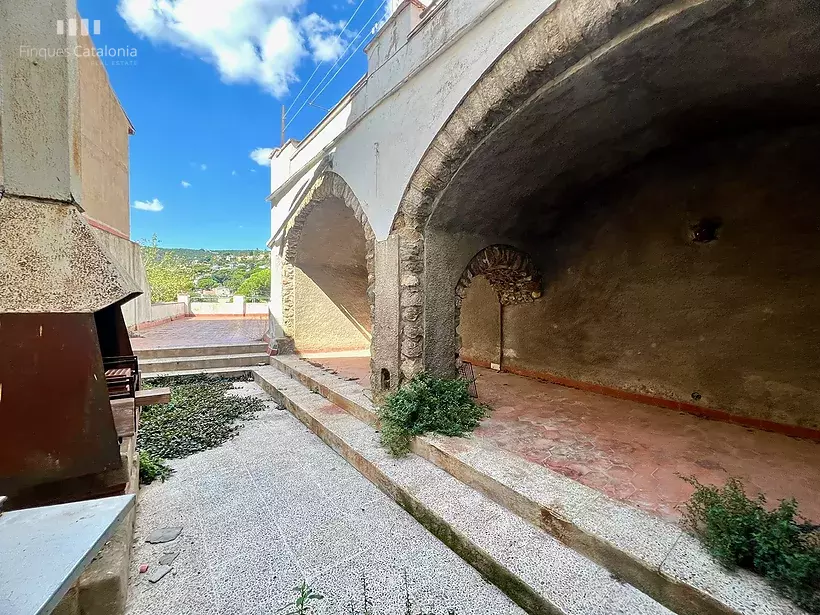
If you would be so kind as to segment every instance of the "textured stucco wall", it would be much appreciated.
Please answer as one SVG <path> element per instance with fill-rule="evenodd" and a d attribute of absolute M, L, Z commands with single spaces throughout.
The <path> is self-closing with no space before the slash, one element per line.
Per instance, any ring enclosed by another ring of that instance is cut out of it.
<path fill-rule="evenodd" d="M 504 308 L 504 367 L 546 372 L 558 376 L 728 411 L 734 414 L 813 428 L 820 428 L 820 272 L 820 182 L 815 163 L 820 157 L 820 129 L 800 131 L 706 144 L 660 156 L 604 186 L 584 202 L 574 203 L 556 224 L 561 232 L 530 245 L 544 276 L 544 297 L 534 303 Z M 690 227 L 706 216 L 723 219 L 716 242 L 692 243 Z"/>
<path fill-rule="evenodd" d="M 293 336 L 294 344 L 297 351 L 306 352 L 357 350 L 367 349 L 371 346 L 369 338 L 322 290 L 317 284 L 297 267 L 294 267 L 295 281 L 294 299 L 295 303 L 295 318 Z"/>
<path fill-rule="evenodd" d="M 501 348 L 501 306 L 496 292 L 484 276 L 478 276 L 472 280 L 462 303 L 460 322 L 458 332 L 461 337 L 461 346 L 460 355 L 462 359 L 480 364 L 487 364 L 491 363 L 500 364 Z"/>
<path fill-rule="evenodd" d="M 119 266 L 123 270 L 129 274 L 143 292 L 143 294 L 122 305 L 122 311 L 127 326 L 132 327 L 161 318 L 153 315 L 152 313 L 150 288 L 141 254 L 140 247 L 137 243 L 127 240 L 108 232 L 92 227 L 95 235 L 100 243 L 106 248 L 107 252 Z"/>
<path fill-rule="evenodd" d="M 130 236 L 129 181 L 129 123 L 109 82 L 105 68 L 97 57 L 93 55 L 79 57 L 81 138 L 83 207 L 86 215 L 118 231 L 126 236 Z M 88 36 L 78 36 L 77 44 L 89 50 L 94 44 Z"/>

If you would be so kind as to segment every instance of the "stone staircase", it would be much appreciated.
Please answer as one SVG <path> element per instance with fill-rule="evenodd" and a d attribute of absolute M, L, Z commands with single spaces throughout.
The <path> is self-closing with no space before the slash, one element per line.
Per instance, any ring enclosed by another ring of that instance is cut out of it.
<path fill-rule="evenodd" d="M 362 387 L 292 356 L 271 357 L 271 366 L 252 370 L 258 383 L 345 459 L 529 613 L 573 615 L 605 613 L 706 615 L 801 614 L 800 610 L 771 590 L 760 578 L 743 571 L 728 572 L 711 559 L 696 540 L 674 525 L 610 498 L 571 479 L 498 450 L 485 448 L 473 438 L 422 437 L 414 441 L 413 454 L 404 459 L 394 459 L 379 445 L 375 408 Z"/>
<path fill-rule="evenodd" d="M 214 372 L 220 370 L 239 371 L 268 363 L 267 344 L 263 342 L 212 346 L 165 348 L 136 351 L 141 371 L 144 375 L 154 375 L 183 372 L 188 373 Z"/>

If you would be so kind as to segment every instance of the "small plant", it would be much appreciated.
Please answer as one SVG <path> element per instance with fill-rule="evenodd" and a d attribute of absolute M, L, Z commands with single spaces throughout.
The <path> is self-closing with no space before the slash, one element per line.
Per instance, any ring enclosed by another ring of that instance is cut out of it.
<path fill-rule="evenodd" d="M 164 459 L 155 456 L 144 450 L 139 451 L 139 478 L 141 484 L 149 484 L 159 479 L 163 482 L 170 477 L 174 470 L 166 464 Z"/>
<path fill-rule="evenodd" d="M 681 477 L 696 490 L 684 507 L 684 522 L 701 540 L 708 551 L 722 564 L 730 569 L 741 567 L 751 570 L 765 577 L 779 592 L 810 613 L 820 614 L 820 526 L 809 523 L 798 514 L 798 504 L 794 499 L 782 500 L 776 509 L 768 510 L 763 494 L 753 500 L 748 497 L 740 480 L 731 477 L 723 488 L 703 485 L 693 477 Z"/>
<path fill-rule="evenodd" d="M 315 613 L 314 607 L 316 602 L 323 600 L 323 596 L 317 593 L 304 581 L 301 585 L 292 589 L 296 594 L 295 601 L 276 612 L 282 615 L 310 615 Z"/>
<path fill-rule="evenodd" d="M 380 412 L 382 444 L 395 456 L 401 456 L 409 452 L 412 438 L 427 433 L 437 433 L 442 435 L 459 437 L 474 430 L 489 411 L 488 407 L 478 403 L 468 395 L 468 382 L 460 379 L 455 380 L 435 378 L 423 373 L 413 378 L 408 384 L 392 395 L 388 396 Z"/>

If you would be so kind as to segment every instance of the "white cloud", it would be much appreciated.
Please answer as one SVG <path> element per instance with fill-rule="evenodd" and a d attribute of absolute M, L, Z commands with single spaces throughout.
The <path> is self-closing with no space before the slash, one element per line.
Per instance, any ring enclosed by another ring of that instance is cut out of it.
<path fill-rule="evenodd" d="M 317 61 L 336 58 L 343 51 L 336 35 L 342 27 L 316 14 L 302 15 L 303 0 L 118 0 L 118 10 L 132 31 L 157 43 L 166 43 L 195 54 L 216 67 L 226 83 L 256 83 L 274 96 L 281 97 L 287 94 L 289 85 L 297 80 L 297 68 L 302 59 L 310 55 Z"/>
<path fill-rule="evenodd" d="M 209 167 L 205 164 L 201 164 L 200 167 L 202 171 L 206 171 L 208 168 Z"/>
<path fill-rule="evenodd" d="M 184 180 L 181 182 L 182 187 L 187 188 L 188 188 L 192 185 L 190 183 Z"/>
<path fill-rule="evenodd" d="M 270 156 L 273 152 L 273 148 L 265 148 L 259 147 L 250 152 L 249 157 L 256 162 L 259 166 L 270 166 Z"/>
<path fill-rule="evenodd" d="M 342 39 L 337 33 L 344 27 L 344 23 L 334 23 L 315 13 L 308 16 L 301 20 L 300 24 L 306 35 L 312 52 L 312 56 L 315 62 L 332 62 L 343 54 L 345 47 Z"/>
<path fill-rule="evenodd" d="M 386 23 L 392 15 L 396 9 L 401 4 L 402 0 L 387 0 L 384 8 L 384 12 L 382 16 L 379 20 L 373 27 L 371 33 L 374 33 L 380 30 Z"/>
<path fill-rule="evenodd" d="M 135 209 L 154 212 L 158 212 L 163 210 L 164 206 L 158 199 L 154 198 L 153 200 L 149 201 L 134 201 L 134 207 Z"/>

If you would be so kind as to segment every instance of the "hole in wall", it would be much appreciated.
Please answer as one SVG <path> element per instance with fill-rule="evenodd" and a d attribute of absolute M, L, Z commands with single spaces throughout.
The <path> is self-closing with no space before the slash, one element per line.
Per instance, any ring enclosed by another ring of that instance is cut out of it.
<path fill-rule="evenodd" d="M 722 226 L 722 219 L 718 217 L 706 217 L 690 227 L 692 241 L 696 243 L 709 243 L 718 239 L 718 234 L 719 230 Z"/>
<path fill-rule="evenodd" d="M 389 370 L 383 367 L 380 371 L 380 386 L 382 391 L 390 390 L 391 379 Z"/>

